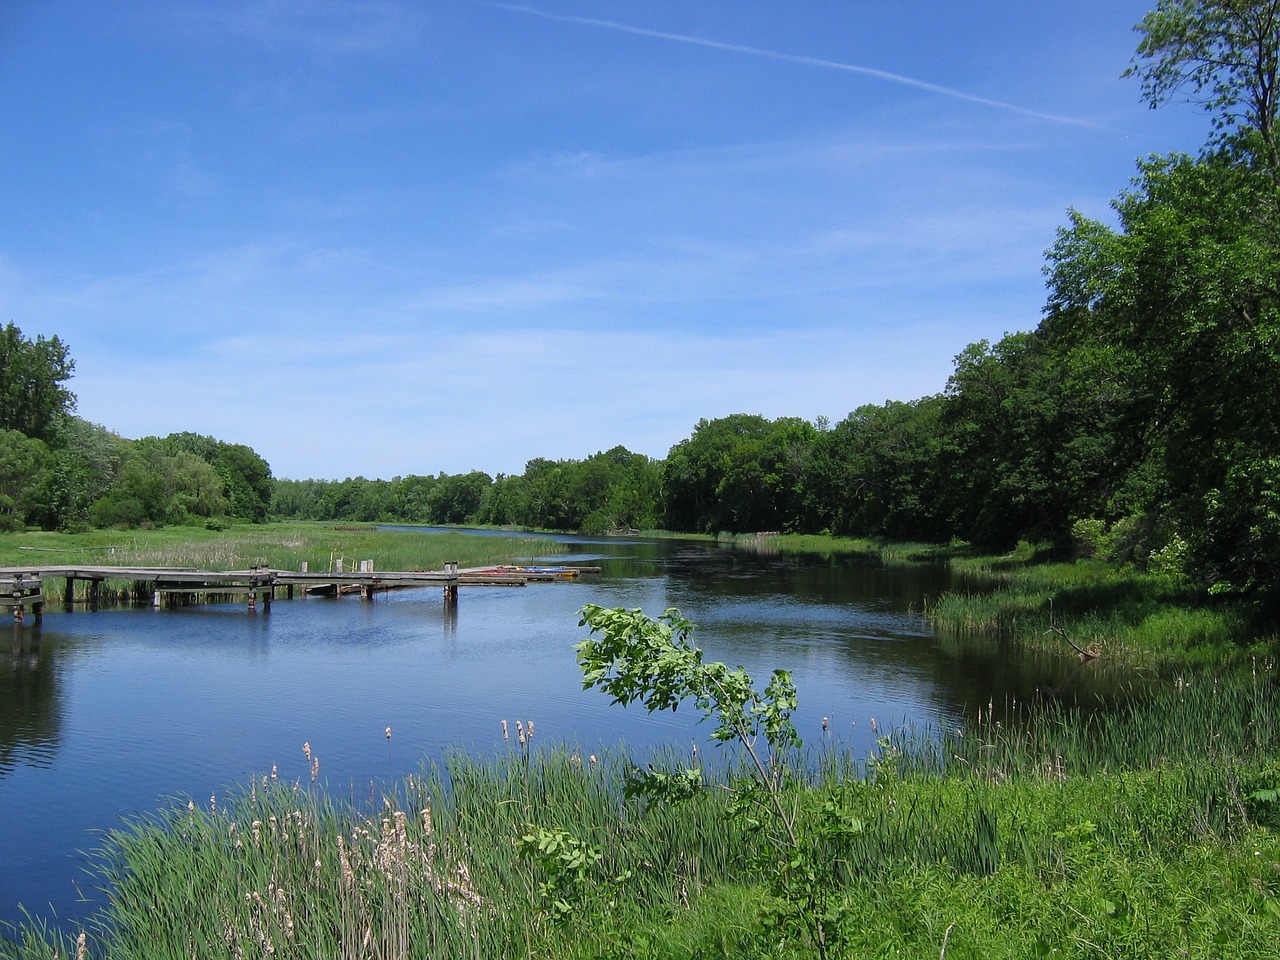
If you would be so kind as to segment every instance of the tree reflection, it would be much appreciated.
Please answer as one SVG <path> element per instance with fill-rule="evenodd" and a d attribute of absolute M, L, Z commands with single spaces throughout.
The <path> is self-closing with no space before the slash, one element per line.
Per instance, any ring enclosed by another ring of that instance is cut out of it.
<path fill-rule="evenodd" d="M 15 626 L 9 642 L 0 656 L 0 779 L 5 778 L 18 765 L 47 766 L 52 763 L 60 735 L 61 705 L 56 669 L 38 626 Z"/>

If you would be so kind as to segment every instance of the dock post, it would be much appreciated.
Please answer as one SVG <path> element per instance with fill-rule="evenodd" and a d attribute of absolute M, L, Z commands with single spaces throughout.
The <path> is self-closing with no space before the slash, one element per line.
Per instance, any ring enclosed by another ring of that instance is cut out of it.
<path fill-rule="evenodd" d="M 447 561 L 444 565 L 444 572 L 453 577 L 452 581 L 446 584 L 444 588 L 444 600 L 446 609 L 456 609 L 458 601 L 458 561 Z"/>
<path fill-rule="evenodd" d="M 158 588 L 153 591 L 153 609 L 160 609 L 162 604 L 162 596 L 161 592 Z"/>
<path fill-rule="evenodd" d="M 21 626 L 24 619 L 24 583 L 23 585 L 24 576 L 21 572 L 14 575 L 12 587 L 14 626 Z"/>
<path fill-rule="evenodd" d="M 75 578 L 69 574 L 65 579 L 64 594 L 64 605 L 69 608 L 74 606 L 75 594 Z"/>

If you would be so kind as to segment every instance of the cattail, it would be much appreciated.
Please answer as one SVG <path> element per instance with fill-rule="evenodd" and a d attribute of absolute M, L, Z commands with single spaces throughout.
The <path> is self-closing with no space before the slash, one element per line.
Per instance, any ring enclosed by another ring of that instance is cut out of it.
<path fill-rule="evenodd" d="M 260 842 L 261 836 L 262 821 L 258 820 L 254 820 L 252 823 L 252 832 L 255 843 Z"/>
<path fill-rule="evenodd" d="M 311 746 L 309 742 L 304 742 L 302 749 L 305 758 L 309 761 L 311 760 Z"/>
<path fill-rule="evenodd" d="M 355 880 L 353 871 L 347 853 L 344 838 L 342 834 L 338 834 L 337 841 L 339 852 L 340 867 L 344 884 L 349 887 L 354 886 Z"/>
<path fill-rule="evenodd" d="M 87 942 L 85 932 L 80 932 L 77 939 L 76 952 L 76 956 L 77 960 L 87 960 L 88 955 L 87 950 Z"/>
<path fill-rule="evenodd" d="M 278 780 L 278 774 L 277 765 L 273 763 L 271 770 L 270 779 L 274 782 Z"/>
<path fill-rule="evenodd" d="M 592 754 L 589 757 L 589 761 L 590 765 L 594 767 L 597 763 L 597 759 L 596 755 Z"/>
<path fill-rule="evenodd" d="M 534 733 L 534 723 L 531 719 L 528 723 L 528 739 L 532 740 Z"/>
<path fill-rule="evenodd" d="M 828 729 L 829 723 L 829 718 L 825 716 L 822 719 L 822 729 L 825 733 Z"/>
<path fill-rule="evenodd" d="M 311 768 L 311 779 L 313 783 L 317 779 L 320 763 L 318 756 L 313 758 L 312 757 Z"/>
<path fill-rule="evenodd" d="M 385 729 L 385 736 L 388 741 L 390 741 L 392 737 L 392 728 L 388 725 Z"/>
<path fill-rule="evenodd" d="M 216 813 L 217 807 L 216 793 L 212 794 L 211 793 L 210 802 L 211 813 Z"/>
<path fill-rule="evenodd" d="M 502 729 L 504 742 L 509 742 L 509 737 L 508 722 L 505 718 L 501 722 Z"/>

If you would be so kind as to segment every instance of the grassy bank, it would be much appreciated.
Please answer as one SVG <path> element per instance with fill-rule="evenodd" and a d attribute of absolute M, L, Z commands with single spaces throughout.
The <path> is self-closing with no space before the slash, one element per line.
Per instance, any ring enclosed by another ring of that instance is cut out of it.
<path fill-rule="evenodd" d="M 109 911 L 83 931 L 31 927 L 0 948 L 2 957 L 166 958 L 227 956 L 320 957 L 620 958 L 807 957 L 813 946 L 773 923 L 778 907 L 760 880 L 761 839 L 728 811 L 730 769 L 722 769 L 680 804 L 645 803 L 628 795 L 626 755 L 595 758 L 569 748 L 536 749 L 513 730 L 510 751 L 493 759 L 457 756 L 399 783 L 374 805 L 340 803 L 310 782 L 304 756 L 289 777 L 256 780 L 234 796 L 171 807 L 108 835 L 97 862 L 113 895 Z M 837 742 L 810 745 L 809 773 L 787 789 L 833 899 L 831 954 L 842 957 L 1272 957 L 1280 937 L 1280 763 L 1274 738 L 1280 723 L 1280 690 L 1273 662 L 1251 669 L 1170 686 L 1149 700 L 1086 716 L 1060 706 L 1037 708 L 1018 718 L 989 714 L 971 728 L 928 742 L 888 733 L 870 758 L 852 756 Z M 675 770 L 689 759 L 671 757 L 658 768 Z"/>
<path fill-rule="evenodd" d="M 0 534 L 0 566 L 87 564 L 193 567 L 216 570 L 246 569 L 254 564 L 296 570 L 306 561 L 312 570 L 329 570 L 331 562 L 342 557 L 348 564 L 370 558 L 379 570 L 437 569 L 448 559 L 466 566 L 504 562 L 514 558 L 558 552 L 563 548 L 551 540 L 518 535 L 479 537 L 459 532 L 424 533 L 412 530 L 380 530 L 371 525 L 341 525 L 299 522 L 239 525 L 220 531 L 191 527 L 170 527 L 153 530 L 109 531 L 99 530 L 76 534 L 37 532 Z"/>
<path fill-rule="evenodd" d="M 1239 602 L 1216 599 L 1194 591 L 1174 578 L 1097 560 L 1053 562 L 1015 556 L 995 558 L 952 557 L 948 562 L 963 586 L 932 600 L 926 612 L 941 634 L 1009 639 L 1023 647 L 1071 649 L 1137 666 L 1177 669 L 1196 664 L 1220 664 L 1265 655 L 1277 639 L 1276 627 Z"/>

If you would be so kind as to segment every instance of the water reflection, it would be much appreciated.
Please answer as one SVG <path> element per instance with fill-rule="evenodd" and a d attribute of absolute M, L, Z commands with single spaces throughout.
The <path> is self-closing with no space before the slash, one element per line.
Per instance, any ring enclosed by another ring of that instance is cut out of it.
<path fill-rule="evenodd" d="M 0 780 L 5 779 L 18 764 L 40 767 L 50 767 L 56 754 L 62 721 L 60 687 L 52 656 L 44 655 L 41 627 L 14 625 L 8 651 L 0 656 Z"/>

